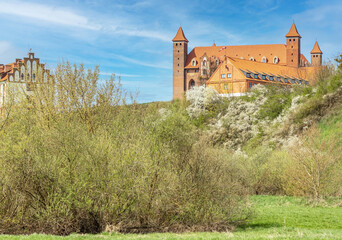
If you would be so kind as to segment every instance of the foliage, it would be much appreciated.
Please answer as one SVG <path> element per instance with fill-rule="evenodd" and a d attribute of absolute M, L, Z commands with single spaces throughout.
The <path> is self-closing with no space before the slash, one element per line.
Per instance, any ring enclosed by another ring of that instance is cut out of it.
<path fill-rule="evenodd" d="M 248 239 L 246 240 L 266 239 L 341 239 L 342 233 L 340 225 L 340 220 L 342 216 L 342 210 L 339 206 L 341 199 L 334 199 L 330 201 L 321 202 L 318 206 L 313 205 L 304 198 L 279 196 L 251 196 L 250 203 L 255 209 L 255 216 L 251 219 L 243 226 L 236 229 L 232 232 L 191 232 L 178 234 L 174 233 L 131 234 L 107 233 L 107 232 L 95 235 L 85 235 L 73 234 L 67 237 L 63 237 L 48 235 L 35 234 L 27 236 L 23 235 L 16 236 L 2 235 L 2 239 L 9 240 L 38 240 L 42 239 L 55 240 L 63 239 L 67 240 L 72 239 L 81 239 L 85 240 L 98 239 L 120 240 L 137 239 L 152 239 L 150 240 L 161 239 L 171 240 L 178 239 L 223 239 Z"/>
<path fill-rule="evenodd" d="M 53 82 L 45 83 L 39 79 L 35 91 L 10 108 L 7 106 L 8 115 L 0 134 L 0 233 L 20 233 L 41 232 L 65 235 L 73 232 L 82 233 L 96 233 L 104 230 L 106 226 L 112 226 L 123 232 L 180 231 L 188 229 L 211 230 L 226 230 L 244 221 L 250 214 L 245 204 L 247 191 L 245 185 L 235 178 L 238 174 L 232 162 L 230 154 L 220 149 L 212 147 L 204 141 L 187 114 L 185 107 L 180 102 L 164 106 L 166 110 L 160 111 L 159 104 L 139 105 L 135 103 L 127 104 L 128 95 L 121 87 L 119 79 L 114 76 L 99 85 L 99 69 L 85 70 L 83 66 L 73 66 L 67 62 L 58 65 L 55 72 Z"/>

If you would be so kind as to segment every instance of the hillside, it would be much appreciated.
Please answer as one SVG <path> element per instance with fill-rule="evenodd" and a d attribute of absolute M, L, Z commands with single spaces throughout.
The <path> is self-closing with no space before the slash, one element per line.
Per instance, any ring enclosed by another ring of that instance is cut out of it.
<path fill-rule="evenodd" d="M 342 78 L 340 68 L 326 67 L 319 74 L 314 85 L 283 88 L 274 85 L 256 86 L 244 97 L 222 98 L 211 88 L 197 87 L 187 93 L 185 100 L 165 103 L 137 104 L 129 96 L 114 76 L 103 84 L 99 84 L 99 70 L 86 72 L 66 62 L 57 66 L 53 85 L 39 85 L 30 96 L 7 105 L 7 114 L 0 119 L 0 193 L 0 233 L 45 233 L 63 235 L 74 233 L 98 233 L 108 229 L 124 233 L 204 231 L 231 231 L 250 223 L 255 216 L 257 208 L 250 204 L 250 195 L 281 195 L 305 197 L 316 203 L 326 199 L 342 197 L 341 125 L 342 117 Z"/>

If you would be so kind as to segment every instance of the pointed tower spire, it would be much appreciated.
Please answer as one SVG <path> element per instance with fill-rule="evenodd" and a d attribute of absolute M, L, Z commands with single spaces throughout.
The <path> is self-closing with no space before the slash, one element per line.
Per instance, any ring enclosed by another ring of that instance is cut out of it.
<path fill-rule="evenodd" d="M 300 34 L 299 34 L 295 24 L 294 22 L 291 27 L 289 32 L 284 36 L 287 37 L 297 37 L 301 38 Z"/>
<path fill-rule="evenodd" d="M 317 41 L 316 41 L 312 50 L 310 53 L 313 54 L 323 54 L 323 53 L 320 48 Z"/>
<path fill-rule="evenodd" d="M 182 28 L 180 27 L 176 35 L 172 40 L 173 42 L 178 41 L 183 41 L 188 42 L 188 41 L 185 36 Z"/>

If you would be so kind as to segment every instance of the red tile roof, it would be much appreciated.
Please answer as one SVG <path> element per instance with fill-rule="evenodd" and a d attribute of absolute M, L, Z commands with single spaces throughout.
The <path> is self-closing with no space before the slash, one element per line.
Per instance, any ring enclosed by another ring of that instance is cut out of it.
<path fill-rule="evenodd" d="M 284 36 L 287 37 L 299 37 L 301 38 L 300 34 L 299 34 L 295 24 L 294 22 L 291 27 L 289 32 Z"/>
<path fill-rule="evenodd" d="M 187 40 L 181 27 L 180 27 L 176 35 L 173 39 L 172 41 L 174 42 L 177 41 L 183 41 L 188 42 L 188 40 Z"/>
<path fill-rule="evenodd" d="M 320 48 L 317 41 L 316 41 L 312 50 L 310 53 L 313 54 L 318 53 L 319 54 L 323 54 L 323 53 Z"/>
<path fill-rule="evenodd" d="M 228 46 L 220 46 L 200 47 L 196 47 L 188 54 L 185 66 L 185 68 L 199 68 L 200 59 L 205 53 L 209 58 L 212 63 L 216 57 L 221 60 L 219 61 L 224 61 L 224 56 L 227 56 L 237 58 L 241 58 L 249 60 L 252 56 L 256 61 L 261 61 L 261 57 L 266 57 L 271 64 L 274 57 L 278 57 L 279 61 L 279 65 L 286 64 L 286 46 L 283 44 L 269 44 L 267 45 L 250 45 Z M 192 66 L 191 63 L 194 58 L 197 62 L 195 66 Z"/>

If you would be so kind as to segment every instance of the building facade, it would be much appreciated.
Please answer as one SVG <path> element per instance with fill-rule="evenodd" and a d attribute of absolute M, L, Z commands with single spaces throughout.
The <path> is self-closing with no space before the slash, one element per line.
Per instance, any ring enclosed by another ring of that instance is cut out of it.
<path fill-rule="evenodd" d="M 16 59 L 16 61 L 12 63 L 4 65 L 5 64 L 0 64 L 0 115 L 4 114 L 6 100 L 6 96 L 8 95 L 9 88 L 10 89 L 16 90 L 16 94 L 21 94 L 23 93 L 30 94 L 33 90 L 36 84 L 40 82 L 46 83 L 50 81 L 50 71 L 47 69 L 45 69 L 45 64 L 40 63 L 40 59 L 35 57 L 34 53 L 29 53 L 27 58 L 26 56 L 22 59 Z"/>
<path fill-rule="evenodd" d="M 259 84 L 274 83 L 286 85 L 297 84 L 308 84 L 313 77 L 315 72 L 322 64 L 322 53 L 317 42 L 315 43 L 311 53 L 311 64 L 301 52 L 301 37 L 294 22 L 289 31 L 285 36 L 286 44 L 249 45 L 231 46 L 216 46 L 215 44 L 207 47 L 196 47 L 188 54 L 188 41 L 181 27 L 179 29 L 173 40 L 173 99 L 178 99 L 184 97 L 184 92 L 194 86 L 206 85 L 215 88 L 219 93 L 224 94 L 238 95 L 245 92 L 255 84 Z"/>

